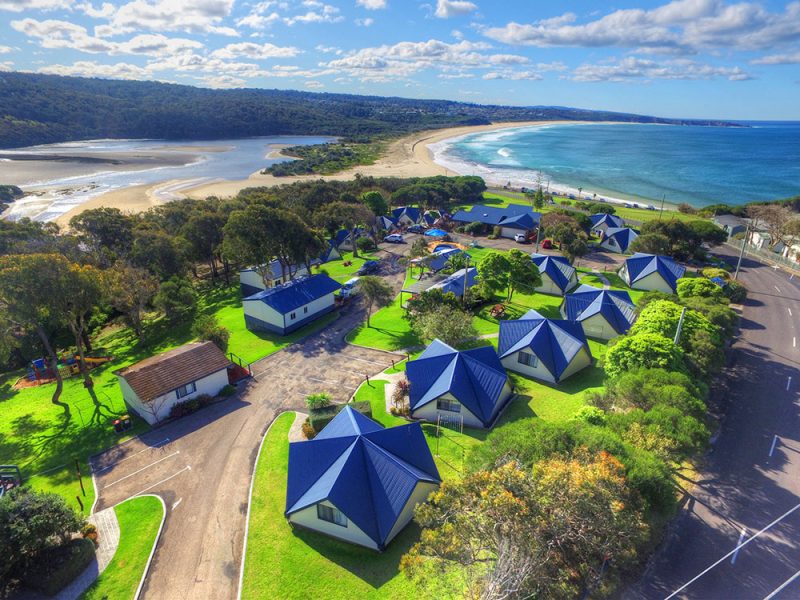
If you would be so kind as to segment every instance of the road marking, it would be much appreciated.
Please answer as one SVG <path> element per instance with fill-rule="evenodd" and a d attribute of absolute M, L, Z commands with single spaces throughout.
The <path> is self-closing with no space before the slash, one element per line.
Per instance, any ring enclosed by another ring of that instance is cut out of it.
<path fill-rule="evenodd" d="M 130 497 L 138 496 L 151 489 L 173 478 L 187 470 L 191 470 L 191 468 L 188 464 L 187 466 L 179 471 L 168 477 L 148 487 Z"/>
<path fill-rule="evenodd" d="M 669 600 L 677 595 L 685 589 L 724 561 L 740 549 L 754 540 L 800 508 L 800 502 L 767 525 L 741 544 L 705 569 L 697 575 L 667 596 L 664 600 Z"/>
<path fill-rule="evenodd" d="M 746 535 L 746 528 L 742 528 L 741 533 L 736 546 L 735 551 L 731 559 L 731 565 L 735 564 L 738 554 L 739 550 Z"/>
<path fill-rule="evenodd" d="M 789 315 L 792 316 L 792 312 L 791 308 L 787 308 Z"/>
<path fill-rule="evenodd" d="M 96 473 L 99 473 L 105 470 L 112 468 L 118 464 L 136 456 L 144 452 L 155 449 L 160 449 L 164 445 L 170 441 L 170 438 L 165 438 L 167 439 L 161 441 L 154 444 L 150 447 L 146 448 L 129 456 L 97 470 Z"/>
<path fill-rule="evenodd" d="M 800 576 L 800 570 L 782 584 L 762 600 L 770 600 L 775 597 L 782 591 L 787 587 L 796 579 Z"/>
<path fill-rule="evenodd" d="M 779 286 L 774 286 L 774 287 L 779 294 L 781 292 L 780 288 L 777 287 Z"/>
<path fill-rule="evenodd" d="M 768 457 L 772 457 L 778 440 L 778 436 L 776 434 L 773 439 L 769 453 Z"/>
<path fill-rule="evenodd" d="M 175 452 L 137 470 L 103 487 L 104 490 L 131 477 L 167 459 L 180 454 L 180 450 Z"/>
<path fill-rule="evenodd" d="M 338 381 L 330 380 L 312 377 L 306 377 L 307 380 L 312 381 L 330 384 L 336 384 L 341 383 Z"/>
<path fill-rule="evenodd" d="M 788 391 L 789 390 L 792 379 L 791 375 L 790 377 L 789 375 L 787 382 L 786 390 Z"/>
<path fill-rule="evenodd" d="M 180 498 L 175 502 L 174 502 L 172 506 L 172 510 L 176 510 L 174 509 L 182 502 L 182 498 Z"/>
<path fill-rule="evenodd" d="M 350 360 L 355 360 L 363 362 L 380 366 L 384 366 L 384 363 L 372 360 L 360 358 L 361 357 L 354 357 L 352 356 L 347 358 Z"/>
<path fill-rule="evenodd" d="M 796 337 L 793 337 L 793 347 L 796 347 Z"/>

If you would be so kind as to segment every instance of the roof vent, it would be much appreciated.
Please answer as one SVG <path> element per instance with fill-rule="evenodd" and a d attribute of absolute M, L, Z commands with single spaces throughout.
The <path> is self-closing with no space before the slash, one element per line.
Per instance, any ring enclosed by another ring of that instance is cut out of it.
<path fill-rule="evenodd" d="M 483 213 L 482 217 L 483 216 L 484 217 L 488 217 L 488 213 Z"/>

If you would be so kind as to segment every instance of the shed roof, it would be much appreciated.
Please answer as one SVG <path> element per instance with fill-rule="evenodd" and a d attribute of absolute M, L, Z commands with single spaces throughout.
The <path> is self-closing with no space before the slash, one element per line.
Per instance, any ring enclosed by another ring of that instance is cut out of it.
<path fill-rule="evenodd" d="M 585 348 L 591 358 L 591 352 L 581 325 L 575 321 L 546 319 L 535 310 L 531 310 L 518 320 L 500 321 L 500 328 L 498 353 L 501 359 L 525 349 L 530 350 L 558 382 L 561 376 L 581 349 Z"/>
<path fill-rule="evenodd" d="M 559 288 L 563 292 L 568 289 L 572 280 L 576 273 L 576 270 L 565 257 L 532 253 L 531 258 L 540 270 L 540 273 L 547 274 L 550 278 Z"/>
<path fill-rule="evenodd" d="M 379 549 L 383 549 L 391 532 L 419 482 L 439 483 L 441 479 L 419 423 L 414 423 L 386 429 L 374 421 L 347 406 L 313 440 L 291 443 L 289 449 L 288 476 L 285 515 L 289 515 L 325 500 L 329 501 L 376 543 Z"/>
<path fill-rule="evenodd" d="M 341 288 L 341 284 L 331 278 L 326 274 L 321 273 L 306 277 L 298 278 L 276 287 L 266 289 L 244 299 L 243 302 L 258 301 L 263 302 L 281 314 L 286 314 L 313 301 L 332 293 Z"/>
<path fill-rule="evenodd" d="M 151 357 L 119 370 L 114 373 L 124 379 L 133 390 L 142 402 L 149 402 L 171 391 L 227 368 L 230 364 L 224 353 L 211 341 L 189 343 L 164 353 Z"/>
<path fill-rule="evenodd" d="M 439 340 L 434 340 L 430 345 L 416 360 L 408 362 L 406 366 L 406 374 L 410 384 L 410 409 L 415 410 L 432 402 L 447 393 L 451 394 L 486 426 L 490 424 L 508 378 L 495 350 L 491 346 L 462 351 L 458 351 Z"/>
<path fill-rule="evenodd" d="M 615 240 L 618 245 L 623 252 L 627 251 L 630 245 L 639 235 L 637 231 L 628 227 L 609 227 L 604 234 L 601 243 L 610 238 Z"/>
<path fill-rule="evenodd" d="M 604 317 L 611 327 L 619 334 L 626 333 L 635 319 L 635 307 L 628 293 L 624 291 L 604 290 L 584 284 L 565 297 L 566 316 L 571 321 L 582 321 L 598 314 Z"/>
<path fill-rule="evenodd" d="M 677 280 L 684 276 L 686 270 L 684 266 L 677 264 L 672 258 L 665 256 L 641 253 L 637 253 L 626 260 L 626 266 L 631 287 L 637 281 L 657 272 L 674 291 L 676 288 Z"/>

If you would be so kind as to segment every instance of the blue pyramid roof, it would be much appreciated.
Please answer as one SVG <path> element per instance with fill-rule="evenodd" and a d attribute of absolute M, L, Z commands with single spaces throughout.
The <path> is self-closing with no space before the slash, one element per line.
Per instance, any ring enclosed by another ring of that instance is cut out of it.
<path fill-rule="evenodd" d="M 635 307 L 628 293 L 624 291 L 604 290 L 584 284 L 565 297 L 565 312 L 568 320 L 579 322 L 600 313 L 618 334 L 626 333 L 635 319 Z"/>
<path fill-rule="evenodd" d="M 484 424 L 488 427 L 494 417 L 508 377 L 493 347 L 483 347 L 465 351 L 458 351 L 436 339 L 416 360 L 408 362 L 406 366 L 406 375 L 410 385 L 410 404 L 412 411 L 434 401 L 448 392 Z"/>
<path fill-rule="evenodd" d="M 560 381 L 561 376 L 581 349 L 585 348 L 591 358 L 591 352 L 581 325 L 576 322 L 565 320 L 554 320 L 543 318 L 536 310 L 531 310 L 520 319 L 500 322 L 499 346 L 498 353 L 501 359 L 524 349 L 530 350 L 553 376 L 556 382 Z"/>
<path fill-rule="evenodd" d="M 659 273 L 667 284 L 674 290 L 676 289 L 677 280 L 681 278 L 685 273 L 686 269 L 667 256 L 640 253 L 636 253 L 625 261 L 631 287 L 637 281 L 646 277 L 655 272 Z"/>
<path fill-rule="evenodd" d="M 613 238 L 623 252 L 626 252 L 631 243 L 638 237 L 638 232 L 632 228 L 624 227 L 609 227 L 605 232 L 602 241 L 605 241 L 606 239 Z"/>
<path fill-rule="evenodd" d="M 395 220 L 398 220 L 404 215 L 411 219 L 414 223 L 418 223 L 420 219 L 420 209 L 416 207 L 410 206 L 406 206 L 402 207 L 399 207 L 392 210 L 392 214 Z"/>
<path fill-rule="evenodd" d="M 459 248 L 448 247 L 436 251 L 425 257 L 425 261 L 430 269 L 433 271 L 438 271 L 445 267 L 451 256 L 465 253 Z"/>
<path fill-rule="evenodd" d="M 547 274 L 563 293 L 569 288 L 572 278 L 575 274 L 576 270 L 565 257 L 532 253 L 531 258 L 539 269 L 540 273 Z"/>
<path fill-rule="evenodd" d="M 300 307 L 334 292 L 343 286 L 324 273 L 317 274 L 292 280 L 282 285 L 263 290 L 242 300 L 246 302 L 251 301 L 260 301 L 271 307 L 281 314 L 286 314 Z"/>
<path fill-rule="evenodd" d="M 591 229 L 595 229 L 604 224 L 608 227 L 620 228 L 625 226 L 624 220 L 618 216 L 604 213 L 589 215 L 591 222 Z"/>
<path fill-rule="evenodd" d="M 327 499 L 382 549 L 419 481 L 439 484 L 441 480 L 420 425 L 416 423 L 386 429 L 347 406 L 311 441 L 290 443 L 286 504 L 285 512 L 287 516 Z"/>
<path fill-rule="evenodd" d="M 389 230 L 397 226 L 397 222 L 394 218 L 386 216 L 378 216 L 377 219 L 378 226 L 383 229 Z"/>

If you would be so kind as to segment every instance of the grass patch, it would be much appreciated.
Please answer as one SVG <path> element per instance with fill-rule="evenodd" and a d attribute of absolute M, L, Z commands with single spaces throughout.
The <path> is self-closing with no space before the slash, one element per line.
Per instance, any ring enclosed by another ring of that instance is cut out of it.
<path fill-rule="evenodd" d="M 142 576 L 160 526 L 163 514 L 163 506 L 159 500 L 152 496 L 143 496 L 130 499 L 114 507 L 120 527 L 120 542 L 112 560 L 105 570 L 80 598 L 82 600 L 128 599 L 133 598 Z"/>
<path fill-rule="evenodd" d="M 366 261 L 371 260 L 376 260 L 380 258 L 373 254 L 367 253 L 361 253 L 358 257 L 354 258 L 350 252 L 343 252 L 341 260 L 332 261 L 321 265 L 319 272 L 326 273 L 332 278 L 341 283 L 343 283 L 355 276 L 357 272 Z M 351 262 L 350 266 L 345 266 L 344 262 Z"/>
<path fill-rule="evenodd" d="M 645 291 L 632 289 L 627 286 L 620 276 L 612 272 L 603 272 L 601 275 L 607 279 L 610 285 L 610 289 L 627 292 L 631 298 L 634 304 L 637 304 Z M 579 273 L 579 283 L 590 285 L 594 287 L 603 288 L 605 284 L 598 275 L 584 269 L 578 269 Z"/>
<path fill-rule="evenodd" d="M 385 552 L 379 553 L 330 538 L 314 532 L 291 528 L 284 517 L 288 456 L 288 433 L 294 419 L 294 413 L 283 413 L 273 424 L 267 434 L 255 474 L 242 595 L 243 599 L 278 598 L 322 598 L 350 600 L 357 598 L 380 599 L 413 599 L 417 593 L 399 571 L 399 559 L 419 537 L 419 528 L 412 524 L 396 537 Z"/>

